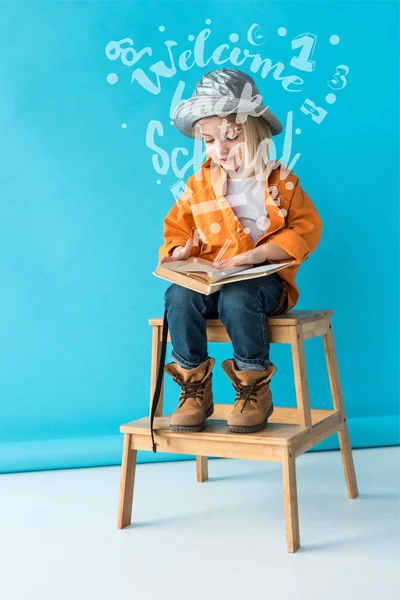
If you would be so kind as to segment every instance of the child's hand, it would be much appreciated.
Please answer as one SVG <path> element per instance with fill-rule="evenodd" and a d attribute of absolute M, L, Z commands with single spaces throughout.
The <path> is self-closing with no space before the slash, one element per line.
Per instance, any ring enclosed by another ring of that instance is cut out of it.
<path fill-rule="evenodd" d="M 174 250 L 171 256 L 162 257 L 157 264 L 160 265 L 167 262 L 171 262 L 179 260 L 185 260 L 189 258 L 191 250 L 193 243 L 193 239 L 189 238 L 185 246 L 177 246 Z"/>
<path fill-rule="evenodd" d="M 213 261 L 213 267 L 217 269 L 226 269 L 236 267 L 238 266 L 251 267 L 254 265 L 262 263 L 266 260 L 266 256 L 265 247 L 260 246 L 251 250 L 247 251 L 225 260 L 217 262 Z"/>

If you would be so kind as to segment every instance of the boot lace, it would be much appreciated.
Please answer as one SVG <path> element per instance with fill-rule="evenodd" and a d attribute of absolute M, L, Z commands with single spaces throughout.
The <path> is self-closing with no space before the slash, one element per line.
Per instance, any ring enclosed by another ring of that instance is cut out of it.
<path fill-rule="evenodd" d="M 244 400 L 243 406 L 241 407 L 240 412 L 242 413 L 248 401 L 253 401 L 257 404 L 257 398 L 255 397 L 256 391 L 264 385 L 265 385 L 265 381 L 262 379 L 257 379 L 252 384 L 248 385 L 233 382 L 233 386 L 236 391 L 236 397 L 235 402 L 242 400 Z"/>
<path fill-rule="evenodd" d="M 182 388 L 180 396 L 180 402 L 179 407 L 181 407 L 188 398 L 195 398 L 202 402 L 205 389 L 205 384 L 213 377 L 211 372 L 204 380 L 192 382 L 187 382 L 176 380 Z"/>

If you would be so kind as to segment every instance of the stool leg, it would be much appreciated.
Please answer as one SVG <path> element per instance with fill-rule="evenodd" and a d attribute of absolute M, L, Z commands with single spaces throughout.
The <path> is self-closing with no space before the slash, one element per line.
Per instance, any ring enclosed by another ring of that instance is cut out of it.
<path fill-rule="evenodd" d="M 136 466 L 137 451 L 131 448 L 131 434 L 124 434 L 124 441 L 120 483 L 120 489 L 117 524 L 117 528 L 122 529 L 128 526 L 131 522 L 132 509 L 134 486 Z"/>
<path fill-rule="evenodd" d="M 299 424 L 306 426 L 304 427 L 312 428 L 312 423 L 307 374 L 305 352 L 304 335 L 302 327 L 298 326 L 299 327 L 291 327 L 290 333 L 293 365 L 296 394 L 297 406 L 299 418 Z"/>
<path fill-rule="evenodd" d="M 295 457 L 294 453 L 290 447 L 283 448 L 282 463 L 282 470 L 284 494 L 284 498 L 286 526 L 287 551 L 292 553 L 299 549 L 300 545 L 298 506 L 296 471 Z"/>
<path fill-rule="evenodd" d="M 197 482 L 203 482 L 207 481 L 208 477 L 208 457 L 206 456 L 196 456 L 196 464 L 197 478 Z"/>
<path fill-rule="evenodd" d="M 347 488 L 349 498 L 354 500 L 358 495 L 358 489 L 348 428 L 341 385 L 337 358 L 332 327 L 330 322 L 327 333 L 323 335 L 324 350 L 326 359 L 333 404 L 334 409 L 339 412 L 343 425 L 343 429 L 338 431 L 339 441 Z"/>

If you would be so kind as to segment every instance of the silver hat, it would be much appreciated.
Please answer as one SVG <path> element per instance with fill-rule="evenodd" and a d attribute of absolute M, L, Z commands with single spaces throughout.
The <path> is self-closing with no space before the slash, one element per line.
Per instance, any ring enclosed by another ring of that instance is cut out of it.
<path fill-rule="evenodd" d="M 262 102 L 262 98 L 254 81 L 248 74 L 240 70 L 228 68 L 221 68 L 206 73 L 196 85 L 195 90 L 190 98 L 181 102 L 175 107 L 172 116 L 175 125 L 180 132 L 188 137 L 194 138 L 192 131 L 193 125 L 196 121 L 205 117 L 218 115 L 222 117 L 232 113 L 238 113 L 237 122 L 243 122 L 248 114 L 263 117 L 267 122 L 273 136 L 282 132 L 282 125 L 272 112 Z"/>

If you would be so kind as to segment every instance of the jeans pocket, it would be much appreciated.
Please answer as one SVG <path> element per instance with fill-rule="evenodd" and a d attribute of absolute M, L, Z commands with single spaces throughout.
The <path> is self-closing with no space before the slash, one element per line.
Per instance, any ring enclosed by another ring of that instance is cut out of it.
<path fill-rule="evenodd" d="M 286 282 L 278 276 L 282 286 L 281 294 L 277 305 L 275 309 L 268 314 L 272 315 L 278 315 L 284 312 L 286 312 L 288 304 L 288 294 L 287 289 Z"/>

